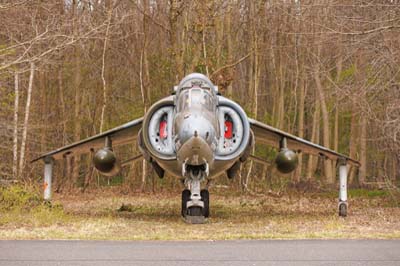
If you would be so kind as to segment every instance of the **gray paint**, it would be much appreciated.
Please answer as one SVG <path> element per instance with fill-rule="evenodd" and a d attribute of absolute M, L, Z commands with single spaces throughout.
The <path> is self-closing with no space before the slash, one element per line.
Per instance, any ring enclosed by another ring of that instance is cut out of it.
<path fill-rule="evenodd" d="M 340 189 L 339 194 L 339 201 L 342 202 L 347 202 L 347 185 L 348 171 L 346 163 L 344 163 L 339 165 L 339 185 Z"/>
<path fill-rule="evenodd" d="M 105 138 L 108 136 L 113 140 L 113 145 L 115 146 L 124 144 L 131 143 L 136 140 L 137 134 L 140 129 L 142 124 L 143 117 L 136 119 L 117 127 L 96 135 L 88 138 L 65 146 L 57 149 L 53 151 L 43 154 L 31 161 L 31 162 L 35 162 L 42 159 L 46 157 L 51 157 L 55 160 L 63 159 L 63 157 L 72 154 L 76 154 L 89 153 L 92 149 L 96 149 L 104 147 Z"/>
<path fill-rule="evenodd" d="M 319 145 L 298 137 L 273 127 L 265 124 L 253 119 L 249 119 L 250 124 L 256 138 L 256 142 L 258 141 L 263 142 L 269 145 L 279 148 L 279 143 L 282 138 L 285 137 L 287 138 L 287 144 L 288 148 L 296 151 L 303 152 L 318 156 L 325 156 L 325 157 L 335 161 L 341 158 L 345 158 L 348 163 L 356 166 L 360 166 L 359 162 L 343 154 L 341 154 L 328 148 Z"/>

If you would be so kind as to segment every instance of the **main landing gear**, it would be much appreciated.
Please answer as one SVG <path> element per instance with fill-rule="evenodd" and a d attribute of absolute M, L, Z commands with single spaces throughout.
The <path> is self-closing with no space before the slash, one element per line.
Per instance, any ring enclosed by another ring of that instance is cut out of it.
<path fill-rule="evenodd" d="M 189 168 L 187 174 L 185 170 L 185 178 L 184 182 L 186 189 L 182 191 L 182 201 L 181 214 L 186 222 L 193 224 L 200 224 L 205 222 L 205 218 L 209 218 L 209 192 L 206 188 L 201 190 L 201 183 L 207 175 L 207 171 L 201 167 L 197 167 L 195 168 Z"/>

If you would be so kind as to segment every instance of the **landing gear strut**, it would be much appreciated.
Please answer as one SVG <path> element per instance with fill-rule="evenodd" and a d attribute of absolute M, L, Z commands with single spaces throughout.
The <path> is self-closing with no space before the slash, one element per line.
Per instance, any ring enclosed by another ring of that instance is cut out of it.
<path fill-rule="evenodd" d="M 342 217 L 346 217 L 347 215 L 347 210 L 348 206 L 347 199 L 347 174 L 348 176 L 347 170 L 346 159 L 342 158 L 338 160 L 339 170 L 339 206 L 338 204 L 339 210 L 339 216 Z"/>

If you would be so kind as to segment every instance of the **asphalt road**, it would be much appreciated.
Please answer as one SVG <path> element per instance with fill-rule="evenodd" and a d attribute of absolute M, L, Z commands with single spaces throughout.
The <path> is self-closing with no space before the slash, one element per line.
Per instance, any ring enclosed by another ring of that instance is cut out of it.
<path fill-rule="evenodd" d="M 400 265 L 400 240 L 261 240 L 249 241 L 244 241 L 0 241 L 0 264 L 9 266 L 18 265 L 132 265 L 161 265 L 165 266 L 192 265 L 286 265 L 375 265 L 379 266 L 392 265 Z"/>

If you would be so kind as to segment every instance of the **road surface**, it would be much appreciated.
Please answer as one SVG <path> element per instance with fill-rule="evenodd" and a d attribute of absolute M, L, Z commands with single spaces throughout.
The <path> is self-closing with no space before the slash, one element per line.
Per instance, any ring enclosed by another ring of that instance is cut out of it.
<path fill-rule="evenodd" d="M 400 265 L 400 240 L 260 240 L 248 241 L 237 240 L 239 241 L 0 241 L 0 266 L 29 265 L 63 265 L 161 265 L 165 266 L 212 265 L 293 265 L 297 266 L 330 265 Z"/>

